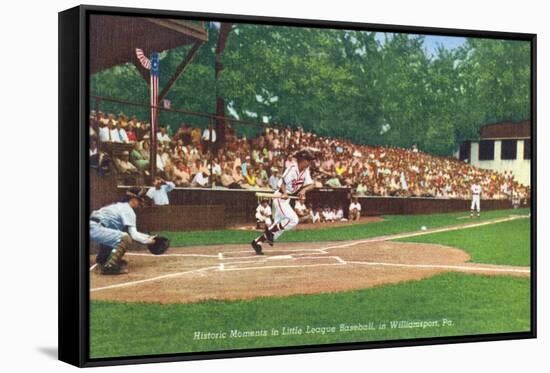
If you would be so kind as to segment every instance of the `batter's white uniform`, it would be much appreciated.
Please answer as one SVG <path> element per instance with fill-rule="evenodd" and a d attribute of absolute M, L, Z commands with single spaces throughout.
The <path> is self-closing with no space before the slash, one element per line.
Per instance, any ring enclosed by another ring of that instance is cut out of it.
<path fill-rule="evenodd" d="M 299 223 L 299 218 L 290 204 L 290 199 L 274 198 L 273 201 L 274 223 L 269 229 L 280 223 L 283 229 L 273 233 L 275 241 L 285 230 L 293 229 Z M 285 171 L 279 183 L 279 189 L 283 183 L 286 187 L 286 193 L 289 195 L 295 194 L 300 188 L 313 184 L 309 168 L 307 168 L 300 172 L 296 165 L 292 164 Z M 280 190 L 274 193 L 276 194 L 282 194 Z"/>
<path fill-rule="evenodd" d="M 272 225 L 271 214 L 272 216 L 272 211 L 269 205 L 266 205 L 265 207 L 261 204 L 257 207 L 255 216 L 257 220 L 263 222 L 268 226 Z"/>
<path fill-rule="evenodd" d="M 471 186 L 472 197 L 471 208 L 472 213 L 475 209 L 479 214 L 480 210 L 480 204 L 481 186 L 476 183 Z"/>

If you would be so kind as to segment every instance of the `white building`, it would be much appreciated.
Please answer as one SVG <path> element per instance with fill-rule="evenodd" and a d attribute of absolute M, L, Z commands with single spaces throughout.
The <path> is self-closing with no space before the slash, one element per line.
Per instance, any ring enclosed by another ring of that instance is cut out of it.
<path fill-rule="evenodd" d="M 531 125 L 530 121 L 523 121 L 521 122 L 504 122 L 486 125 L 480 128 L 480 140 L 476 141 L 467 141 L 462 144 L 458 153 L 459 159 L 469 162 L 472 165 L 481 168 L 495 170 L 501 172 L 508 171 L 512 171 L 514 176 L 521 184 L 530 186 L 531 172 Z"/>

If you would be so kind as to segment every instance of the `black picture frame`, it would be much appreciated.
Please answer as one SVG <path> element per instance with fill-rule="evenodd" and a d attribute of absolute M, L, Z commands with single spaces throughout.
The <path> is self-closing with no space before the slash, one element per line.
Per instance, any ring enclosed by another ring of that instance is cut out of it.
<path fill-rule="evenodd" d="M 536 203 L 537 199 L 536 168 L 537 79 L 536 52 L 537 38 L 536 34 L 394 25 L 318 20 L 284 18 L 146 9 L 109 7 L 82 5 L 59 13 L 59 218 L 59 360 L 82 367 L 242 357 L 396 347 L 537 338 L 537 302 Z M 208 352 L 93 359 L 89 358 L 89 287 L 88 264 L 89 244 L 88 240 L 89 192 L 88 159 L 87 155 L 88 141 L 86 126 L 89 109 L 89 67 L 87 49 L 89 44 L 88 19 L 93 14 L 132 16 L 148 16 L 160 18 L 178 18 L 217 21 L 245 22 L 259 24 L 396 32 L 437 35 L 523 40 L 531 43 L 531 131 L 533 140 L 531 143 L 531 330 L 527 332 L 447 337 L 322 345 Z"/>

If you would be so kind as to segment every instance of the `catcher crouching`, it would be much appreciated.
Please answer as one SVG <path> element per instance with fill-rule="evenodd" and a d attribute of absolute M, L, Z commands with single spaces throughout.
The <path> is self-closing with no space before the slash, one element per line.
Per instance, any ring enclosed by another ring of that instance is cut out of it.
<path fill-rule="evenodd" d="M 100 244 L 100 249 L 96 259 L 99 268 L 99 272 L 104 275 L 112 275 L 128 273 L 127 264 L 123 257 L 127 250 L 130 243 L 134 240 L 140 243 L 147 245 L 152 254 L 159 255 L 165 252 L 169 246 L 169 242 L 167 238 L 151 236 L 137 231 L 136 224 L 136 215 L 134 210 L 140 207 L 143 202 L 145 191 L 140 188 L 134 187 L 128 189 L 126 195 L 121 202 L 112 204 L 92 212 L 90 219 L 90 239 Z"/>

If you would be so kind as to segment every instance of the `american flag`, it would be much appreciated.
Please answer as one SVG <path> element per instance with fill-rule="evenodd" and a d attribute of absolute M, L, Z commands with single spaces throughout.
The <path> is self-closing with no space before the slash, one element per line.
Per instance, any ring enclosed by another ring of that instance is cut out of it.
<path fill-rule="evenodd" d="M 151 104 L 151 149 L 156 150 L 156 136 L 158 124 L 158 106 L 159 84 L 159 77 L 160 73 L 159 66 L 159 53 L 152 53 L 150 59 L 145 56 L 142 49 L 136 48 L 135 50 L 136 56 L 140 63 L 145 69 L 150 70 L 150 82 Z M 154 174 L 156 167 L 156 158 L 151 159 L 151 164 Z"/>
<path fill-rule="evenodd" d="M 135 53 L 136 51 L 136 56 L 141 64 L 145 69 L 150 70 L 151 68 L 151 63 L 149 59 L 144 54 L 142 49 L 136 48 Z"/>

